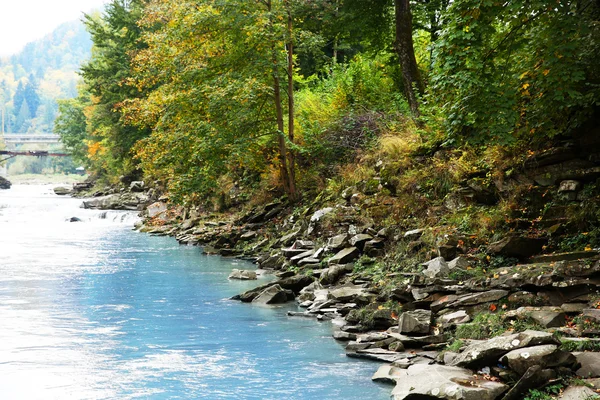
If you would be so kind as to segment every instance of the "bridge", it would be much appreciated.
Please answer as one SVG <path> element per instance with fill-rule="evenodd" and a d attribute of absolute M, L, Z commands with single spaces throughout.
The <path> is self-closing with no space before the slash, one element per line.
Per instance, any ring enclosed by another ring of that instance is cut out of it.
<path fill-rule="evenodd" d="M 12 145 L 27 144 L 32 143 L 55 144 L 60 142 L 60 136 L 55 134 L 49 133 L 31 133 L 27 134 L 19 133 L 5 133 L 3 137 L 4 141 L 7 145 Z"/>
<path fill-rule="evenodd" d="M 69 154 L 58 152 L 53 152 L 42 150 L 17 150 L 19 145 L 32 144 L 56 144 L 60 143 L 60 136 L 52 133 L 4 133 L 4 135 L 0 135 L 0 143 L 4 142 L 6 144 L 7 150 L 0 150 L 0 163 L 8 160 L 17 156 L 22 156 L 45 157 L 51 156 L 56 157 L 62 157 L 69 156 Z"/>

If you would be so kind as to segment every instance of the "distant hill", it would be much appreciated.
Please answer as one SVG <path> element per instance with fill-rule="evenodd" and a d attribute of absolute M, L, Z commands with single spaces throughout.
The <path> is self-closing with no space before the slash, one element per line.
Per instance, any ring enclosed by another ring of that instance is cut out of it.
<path fill-rule="evenodd" d="M 4 131 L 9 132 L 51 132 L 57 111 L 56 99 L 75 97 L 77 93 L 76 88 L 79 77 L 76 73 L 82 62 L 90 57 L 92 44 L 89 35 L 81 21 L 72 21 L 61 25 L 42 39 L 27 44 L 20 53 L 0 60 L 0 113 L 3 109 L 5 114 Z"/>

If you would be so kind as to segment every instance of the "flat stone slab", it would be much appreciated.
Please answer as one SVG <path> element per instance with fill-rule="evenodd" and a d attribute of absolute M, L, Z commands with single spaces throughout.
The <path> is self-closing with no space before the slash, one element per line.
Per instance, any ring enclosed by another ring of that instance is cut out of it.
<path fill-rule="evenodd" d="M 383 367 L 373 376 L 379 380 L 387 379 L 396 382 L 396 386 L 392 392 L 392 399 L 397 400 L 404 400 L 425 398 L 454 400 L 458 399 L 467 400 L 493 400 L 497 398 L 508 389 L 507 385 L 497 382 L 490 381 L 474 376 L 470 370 L 456 367 L 438 365 L 416 364 L 404 369 Z"/>
<path fill-rule="evenodd" d="M 506 336 L 499 336 L 483 342 L 470 345 L 454 359 L 451 365 L 463 367 L 470 367 L 487 364 L 490 365 L 495 365 L 497 361 L 500 357 L 513 350 L 522 348 L 547 344 L 561 344 L 550 333 L 537 331 L 528 330 L 523 332 Z"/>
<path fill-rule="evenodd" d="M 257 274 L 255 271 L 249 270 L 245 270 L 233 269 L 228 278 L 230 279 L 245 280 L 256 280 L 257 278 Z"/>
<path fill-rule="evenodd" d="M 336 264 L 345 264 L 353 261 L 359 257 L 360 253 L 359 249 L 356 247 L 350 247 L 340 251 L 330 259 L 328 261 L 329 265 Z"/>
<path fill-rule="evenodd" d="M 572 354 L 558 349 L 558 345 L 542 345 L 518 349 L 509 352 L 501 358 L 501 362 L 520 375 L 523 375 L 530 367 L 539 366 L 542 368 L 551 368 L 564 366 L 569 367 L 575 364 L 576 360 Z"/>
<path fill-rule="evenodd" d="M 582 365 L 576 372 L 576 374 L 584 378 L 595 378 L 600 377 L 600 353 L 596 352 L 584 352 L 580 353 L 574 353 L 578 363 Z"/>
<path fill-rule="evenodd" d="M 595 400 L 600 399 L 600 395 L 589 388 L 584 386 L 571 386 L 565 390 L 559 398 L 561 400 Z"/>

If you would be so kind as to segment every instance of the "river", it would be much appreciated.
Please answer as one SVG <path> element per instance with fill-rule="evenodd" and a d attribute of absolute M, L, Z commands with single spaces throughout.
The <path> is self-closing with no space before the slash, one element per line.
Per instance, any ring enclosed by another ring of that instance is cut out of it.
<path fill-rule="evenodd" d="M 0 399 L 370 399 L 388 399 L 391 387 L 373 384 L 370 379 L 379 364 L 346 358 L 341 346 L 332 339 L 330 324 L 286 316 L 286 308 L 259 307 L 227 300 L 231 296 L 254 286 L 257 282 L 228 281 L 227 277 L 232 268 L 253 268 L 241 261 L 201 255 L 201 248 L 180 246 L 174 239 L 148 236 L 131 230 L 135 217 L 132 213 L 91 211 L 79 208 L 80 200 L 55 196 L 49 186 L 17 186 L 0 192 Z M 68 222 L 69 217 L 79 217 L 83 222 Z"/>

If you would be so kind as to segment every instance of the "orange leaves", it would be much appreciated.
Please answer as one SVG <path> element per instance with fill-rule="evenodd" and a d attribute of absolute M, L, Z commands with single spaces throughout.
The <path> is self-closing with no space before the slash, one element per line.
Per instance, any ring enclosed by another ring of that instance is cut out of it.
<path fill-rule="evenodd" d="M 103 147 L 101 143 L 99 142 L 94 142 L 88 146 L 88 154 L 92 157 L 96 156 L 96 155 L 102 151 Z"/>

